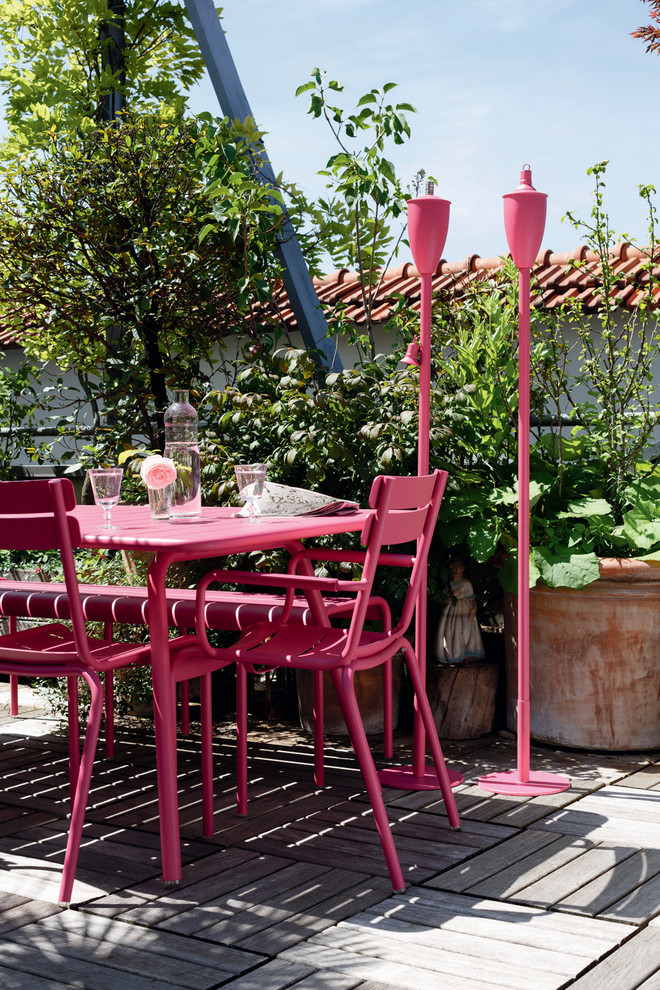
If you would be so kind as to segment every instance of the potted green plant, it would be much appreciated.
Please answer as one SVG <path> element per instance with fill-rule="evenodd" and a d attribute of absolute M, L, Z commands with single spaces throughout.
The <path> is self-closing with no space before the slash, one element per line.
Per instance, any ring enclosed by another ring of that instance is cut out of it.
<path fill-rule="evenodd" d="M 649 207 L 649 241 L 634 309 L 618 306 L 615 240 L 603 204 L 605 162 L 588 170 L 595 178 L 595 201 L 589 223 L 567 216 L 586 241 L 587 253 L 575 266 L 597 265 L 599 306 L 595 324 L 577 303 L 557 316 L 537 310 L 533 322 L 533 399 L 536 416 L 531 454 L 530 681 L 533 737 L 550 742 L 606 749 L 654 748 L 660 745 L 660 625 L 656 619 L 660 602 L 660 473 L 651 446 L 660 417 L 653 362 L 657 354 L 658 336 L 653 300 L 657 293 L 655 219 L 651 187 L 639 187 Z M 465 400 L 465 421 L 456 432 L 463 459 L 457 463 L 455 490 L 445 501 L 446 540 L 465 543 L 476 560 L 485 561 L 499 550 L 505 560 L 500 572 L 510 621 L 515 610 L 517 489 L 513 456 L 516 400 L 511 319 L 511 289 L 505 286 L 478 308 L 480 334 L 455 334 L 453 374 Z M 508 724 L 515 728 L 515 636 L 508 633 Z M 498 346 L 505 357 L 496 368 Z"/>

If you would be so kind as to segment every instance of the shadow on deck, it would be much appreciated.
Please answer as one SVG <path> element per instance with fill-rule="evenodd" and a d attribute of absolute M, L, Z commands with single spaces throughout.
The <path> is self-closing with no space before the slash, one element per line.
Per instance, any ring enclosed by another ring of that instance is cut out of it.
<path fill-rule="evenodd" d="M 126 990 L 229 987 L 233 990 L 403 990 L 495 990 L 632 990 L 660 989 L 660 754 L 600 754 L 532 747 L 532 767 L 568 774 L 572 789 L 551 797 L 527 799 L 489 795 L 476 785 L 481 774 L 515 767 L 515 743 L 497 736 L 443 746 L 448 764 L 466 776 L 456 793 L 463 828 L 450 832 L 439 792 L 386 791 L 388 810 L 408 888 L 403 894 L 392 894 L 385 863 L 351 751 L 339 739 L 327 743 L 327 785 L 320 791 L 313 784 L 311 739 L 291 725 L 254 723 L 250 747 L 250 814 L 238 819 L 234 806 L 234 749 L 232 725 L 220 725 L 216 735 L 216 834 L 212 840 L 201 840 L 201 788 L 198 737 L 180 739 L 179 770 L 183 883 L 168 889 L 161 883 L 154 745 L 148 725 L 124 723 L 118 730 L 116 757 L 108 761 L 99 750 L 74 892 L 75 909 L 63 911 L 56 906 L 69 805 L 66 741 L 39 709 L 23 704 L 19 720 L 7 717 L 7 693 L 0 693 L 0 987 L 39 990 L 122 988 Z M 396 759 L 410 761 L 410 738 L 398 737 Z"/>

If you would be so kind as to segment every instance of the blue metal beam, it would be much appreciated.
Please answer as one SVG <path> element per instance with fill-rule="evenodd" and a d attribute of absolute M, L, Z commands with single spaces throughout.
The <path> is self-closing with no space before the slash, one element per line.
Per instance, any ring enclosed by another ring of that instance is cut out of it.
<path fill-rule="evenodd" d="M 283 266 L 284 285 L 306 347 L 320 352 L 324 365 L 331 371 L 342 371 L 342 365 L 333 340 L 327 337 L 327 323 L 320 309 L 317 295 L 292 224 L 287 219 L 276 251 Z M 243 120 L 253 115 L 233 60 L 213 0 L 185 0 L 187 10 L 223 113 L 227 118 Z M 263 148 L 262 176 L 267 183 L 276 186 L 276 176 Z"/>

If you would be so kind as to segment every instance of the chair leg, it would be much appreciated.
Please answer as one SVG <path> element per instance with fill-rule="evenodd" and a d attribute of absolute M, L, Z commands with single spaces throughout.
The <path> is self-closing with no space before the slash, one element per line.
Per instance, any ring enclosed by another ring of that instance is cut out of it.
<path fill-rule="evenodd" d="M 59 896 L 60 906 L 68 906 L 70 902 L 79 853 L 85 814 L 89 794 L 94 758 L 98 739 L 103 708 L 103 689 L 97 674 L 86 673 L 82 675 L 90 686 L 91 702 L 77 784 L 71 810 L 71 818 Z"/>
<path fill-rule="evenodd" d="M 392 678 L 393 674 L 392 665 L 392 661 L 388 659 L 383 666 L 383 713 L 384 757 L 389 760 L 393 758 L 393 689 Z"/>
<path fill-rule="evenodd" d="M 12 717 L 16 717 L 19 711 L 18 704 L 18 676 L 11 674 L 10 677 L 10 714 Z"/>
<path fill-rule="evenodd" d="M 73 803 L 76 793 L 79 770 L 80 756 L 79 702 L 78 681 L 77 676 L 68 676 L 67 681 L 68 721 L 69 780 L 70 801 Z"/>
<path fill-rule="evenodd" d="M 112 759 L 115 751 L 114 742 L 115 715 L 114 702 L 114 676 L 112 670 L 107 670 L 104 675 L 105 715 L 105 756 Z M 113 640 L 113 632 L 114 628 L 112 622 L 106 622 L 104 625 L 104 639 L 110 642 Z"/>
<path fill-rule="evenodd" d="M 114 678 L 112 670 L 107 670 L 104 674 L 104 709 L 105 731 L 105 755 L 109 758 L 113 758 L 115 752 L 114 741 L 114 728 L 115 724 L 114 713 Z"/>
<path fill-rule="evenodd" d="M 413 685 L 417 704 L 425 729 L 447 813 L 451 828 L 460 828 L 460 821 L 453 792 L 438 737 L 435 723 L 419 666 L 417 658 L 412 649 L 406 649 L 406 656 L 407 664 Z"/>
<path fill-rule="evenodd" d="M 187 679 L 180 681 L 179 685 L 181 709 L 180 710 L 180 727 L 182 735 L 188 735 L 190 732 L 190 701 L 189 682 Z M 178 630 L 179 634 L 183 637 L 189 631 L 185 627 Z"/>
<path fill-rule="evenodd" d="M 200 677 L 201 732 L 202 754 L 202 799 L 203 813 L 202 818 L 203 834 L 204 838 L 211 838 L 214 833 L 214 804 L 213 781 L 213 750 L 212 687 L 212 675 L 208 673 Z M 188 685 L 187 681 L 182 684 Z"/>
<path fill-rule="evenodd" d="M 188 735 L 190 732 L 190 715 L 189 692 L 189 682 L 185 680 L 180 682 L 179 687 L 180 694 L 181 712 L 180 719 L 181 723 L 180 727 L 182 735 Z"/>
<path fill-rule="evenodd" d="M 354 751 L 357 757 L 372 807 L 387 866 L 394 891 L 399 892 L 405 890 L 405 882 L 396 850 L 384 802 L 379 778 L 367 739 L 356 699 L 353 680 L 354 672 L 349 666 L 331 672 L 333 681 L 349 733 Z"/>
<path fill-rule="evenodd" d="M 18 676 L 11 674 L 10 677 L 10 715 L 15 718 L 18 714 Z M 8 616 L 8 632 L 12 634 L 17 632 L 17 618 L 14 616 Z"/>
<path fill-rule="evenodd" d="M 324 694 L 323 671 L 313 671 L 313 714 L 314 736 L 314 780 L 317 787 L 324 787 Z"/>
<path fill-rule="evenodd" d="M 247 803 L 247 784 L 248 780 L 247 757 L 247 672 L 244 664 L 238 663 L 236 667 L 236 716 L 237 750 L 236 756 L 237 762 L 237 813 L 241 816 L 246 816 L 248 812 Z"/>

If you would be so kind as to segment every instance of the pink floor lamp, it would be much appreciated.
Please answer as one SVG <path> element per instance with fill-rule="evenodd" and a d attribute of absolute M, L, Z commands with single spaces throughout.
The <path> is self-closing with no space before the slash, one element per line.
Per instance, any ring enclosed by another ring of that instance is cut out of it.
<path fill-rule="evenodd" d="M 408 200 L 408 237 L 415 265 L 421 277 L 420 326 L 419 346 L 409 345 L 404 362 L 419 365 L 418 475 L 429 474 L 431 347 L 432 278 L 441 259 L 448 231 L 450 202 L 433 195 L 433 182 L 428 182 L 426 195 Z M 434 767 L 425 763 L 425 733 L 419 713 L 415 707 L 413 750 L 413 765 L 408 767 L 394 767 L 381 770 L 379 775 L 382 784 L 396 788 L 420 790 L 438 788 L 440 784 Z M 423 676 L 426 670 L 426 640 L 427 582 L 424 574 L 416 606 L 416 633 L 415 646 Z M 448 770 L 450 782 L 454 787 L 463 781 L 462 774 Z"/>
<path fill-rule="evenodd" d="M 562 792 L 570 788 L 570 779 L 554 773 L 530 771 L 529 601 L 529 518 L 530 344 L 530 272 L 540 248 L 545 225 L 547 195 L 533 189 L 529 164 L 521 170 L 520 185 L 515 191 L 504 196 L 504 216 L 506 236 L 513 260 L 519 270 L 519 396 L 518 431 L 518 636 L 517 770 L 498 772 L 479 778 L 479 787 L 494 793 L 524 796 L 535 796 Z"/>

